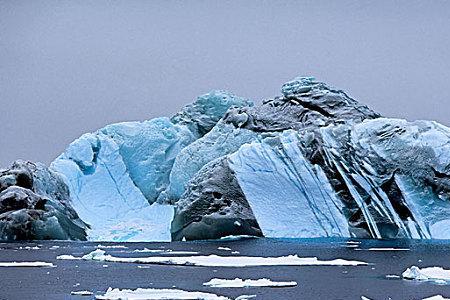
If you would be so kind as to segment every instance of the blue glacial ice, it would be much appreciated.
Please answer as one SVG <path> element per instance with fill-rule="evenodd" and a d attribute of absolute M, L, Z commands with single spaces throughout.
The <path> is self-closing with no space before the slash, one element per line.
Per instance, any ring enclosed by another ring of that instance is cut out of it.
<path fill-rule="evenodd" d="M 258 223 L 265 237 L 295 238 L 302 237 L 349 237 L 348 223 L 343 213 L 343 204 L 337 198 L 320 166 L 311 164 L 303 155 L 298 145 L 297 133 L 293 131 L 287 131 L 276 137 L 268 138 L 263 141 L 245 145 L 229 157 L 229 167 L 233 170 Z"/>
<path fill-rule="evenodd" d="M 244 235 L 286 238 L 321 237 L 396 238 L 450 238 L 450 129 L 435 122 L 427 121 L 408 122 L 400 119 L 384 118 L 341 91 L 309 77 L 299 77 L 283 85 L 281 96 L 254 106 L 250 101 L 222 91 L 216 91 L 202 96 L 169 119 L 164 117 L 141 122 L 128 122 L 109 125 L 93 133 L 88 133 L 73 142 L 51 165 L 49 171 L 42 166 L 21 171 L 13 169 L 0 172 L 0 233 L 7 239 L 15 239 L 15 231 L 22 236 L 40 239 L 48 236 L 66 239 L 86 239 L 109 241 L 156 241 L 210 239 L 233 235 Z M 20 233 L 21 220 L 35 224 L 46 224 L 53 230 Z M 36 208 L 40 211 L 36 218 L 33 212 Z"/>
<path fill-rule="evenodd" d="M 175 159 L 181 150 L 210 130 L 231 106 L 253 105 L 249 101 L 221 91 L 215 91 L 200 97 L 192 104 L 187 106 L 172 118 L 158 118 L 141 122 L 128 122 L 109 125 L 93 133 L 88 133 L 71 143 L 64 153 L 51 164 L 51 168 L 64 176 L 69 187 L 75 208 L 85 222 L 91 225 L 90 239 L 122 241 L 170 240 L 169 226 L 173 216 L 173 207 L 156 202 L 161 192 L 165 190 L 169 182 L 169 176 Z"/>

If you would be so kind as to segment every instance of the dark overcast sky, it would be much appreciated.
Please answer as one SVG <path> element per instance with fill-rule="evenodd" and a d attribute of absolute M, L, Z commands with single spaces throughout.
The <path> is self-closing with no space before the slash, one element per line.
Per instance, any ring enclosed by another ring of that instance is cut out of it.
<path fill-rule="evenodd" d="M 298 75 L 310 75 L 346 90 L 349 94 L 385 115 L 410 119 L 434 119 L 450 126 L 450 1 L 167 1 L 0 1 L 0 166 L 5 166 L 17 158 L 27 159 L 49 163 L 73 140 L 83 133 L 95 130 L 111 122 L 148 119 L 159 116 L 169 116 L 199 95 L 213 89 L 226 89 L 258 101 L 278 94 L 282 83 Z"/>

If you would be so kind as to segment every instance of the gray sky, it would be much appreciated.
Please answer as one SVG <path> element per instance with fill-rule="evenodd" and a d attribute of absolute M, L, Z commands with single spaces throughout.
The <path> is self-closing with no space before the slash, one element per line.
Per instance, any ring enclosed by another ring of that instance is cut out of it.
<path fill-rule="evenodd" d="M 112 122 L 148 119 L 159 116 L 169 116 L 199 95 L 213 89 L 226 89 L 256 101 L 277 95 L 282 83 L 298 75 L 312 75 L 346 91 L 355 98 L 386 115 L 411 119 L 434 119 L 450 126 L 450 1 L 146 1 L 0 1 L 0 167 L 20 158 L 49 163 L 73 140 L 83 133 L 92 131 Z"/>

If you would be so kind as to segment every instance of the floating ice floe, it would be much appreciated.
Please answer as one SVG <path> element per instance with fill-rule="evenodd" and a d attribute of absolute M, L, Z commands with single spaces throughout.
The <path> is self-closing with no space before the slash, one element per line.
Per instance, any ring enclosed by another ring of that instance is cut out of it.
<path fill-rule="evenodd" d="M 407 268 L 402 274 L 403 279 L 413 280 L 426 281 L 430 281 L 441 284 L 448 284 L 450 281 L 450 270 L 439 267 L 434 267 L 420 268 L 416 266 L 411 266 L 413 267 Z"/>
<path fill-rule="evenodd" d="M 354 250 L 361 251 L 408 251 L 411 249 L 407 248 L 369 248 L 367 249 L 356 249 Z"/>
<path fill-rule="evenodd" d="M 194 255 L 198 254 L 198 252 L 192 251 L 174 251 L 170 249 L 151 249 L 146 248 L 142 249 L 137 249 L 133 250 L 133 252 L 138 253 L 154 253 L 170 255 Z"/>
<path fill-rule="evenodd" d="M 208 282 L 202 284 L 205 286 L 220 288 L 233 288 L 256 287 L 290 287 L 297 286 L 297 282 L 293 281 L 283 282 L 275 282 L 269 279 L 265 278 L 255 280 L 249 279 L 244 280 L 240 278 L 230 279 L 232 280 L 226 279 L 213 278 Z"/>
<path fill-rule="evenodd" d="M 103 245 L 99 244 L 98 246 L 97 244 L 97 248 L 102 249 L 127 249 L 127 247 L 123 245 Z"/>
<path fill-rule="evenodd" d="M 425 298 L 422 300 L 450 300 L 450 298 L 445 298 L 441 295 L 434 295 L 436 296 L 427 297 L 429 298 Z"/>
<path fill-rule="evenodd" d="M 220 240 L 223 241 L 232 241 L 246 239 L 253 239 L 257 238 L 256 236 L 244 235 L 228 235 L 230 236 L 221 237 Z"/>
<path fill-rule="evenodd" d="M 109 300 L 117 300 L 121 299 L 134 300 L 151 300 L 174 299 L 188 299 L 211 300 L 230 300 L 229 298 L 210 293 L 186 291 L 177 289 L 165 289 L 139 288 L 135 290 L 124 289 L 122 290 L 109 288 L 105 294 L 103 295 L 96 296 L 96 299 Z"/>
<path fill-rule="evenodd" d="M 88 296 L 93 295 L 93 292 L 84 290 L 85 291 L 72 291 L 71 294 L 72 295 L 84 296 Z"/>
<path fill-rule="evenodd" d="M 226 251 L 230 251 L 233 249 L 226 247 L 219 247 L 216 249 Z"/>
<path fill-rule="evenodd" d="M 148 264 L 157 264 L 195 266 L 228 267 L 266 266 L 282 265 L 287 266 L 311 266 L 315 265 L 330 266 L 350 266 L 367 265 L 367 262 L 359 261 L 353 261 L 341 259 L 327 260 L 320 260 L 315 257 L 299 257 L 295 255 L 276 257 L 261 257 L 239 256 L 219 256 L 215 255 L 203 256 L 167 257 L 117 257 L 110 255 L 106 255 L 104 250 L 98 249 L 81 257 L 75 257 L 71 255 L 60 255 L 56 259 L 69 260 L 88 260 L 114 262 Z"/>
<path fill-rule="evenodd" d="M 43 262 L 37 261 L 35 262 L 0 262 L 0 267 L 57 267 L 53 264 L 48 262 Z"/>
<path fill-rule="evenodd" d="M 39 246 L 29 247 L 31 246 L 26 246 L 24 247 L 20 247 L 17 249 L 22 250 L 39 250 L 40 248 Z"/>
<path fill-rule="evenodd" d="M 238 297 L 234 300 L 246 300 L 256 298 L 256 295 L 242 295 Z"/>

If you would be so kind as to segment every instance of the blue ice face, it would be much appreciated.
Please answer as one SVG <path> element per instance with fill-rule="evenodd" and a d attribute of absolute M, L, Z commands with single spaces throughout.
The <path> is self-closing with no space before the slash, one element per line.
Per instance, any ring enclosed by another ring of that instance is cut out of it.
<path fill-rule="evenodd" d="M 93 133 L 86 134 L 70 144 L 66 151 L 52 163 L 52 168 L 64 176 L 70 189 L 75 209 L 80 213 L 82 219 L 91 225 L 90 238 L 112 238 L 116 240 L 170 240 L 169 229 L 173 213 L 173 207 L 154 204 L 169 184 L 169 179 L 175 159 L 183 149 L 212 129 L 230 107 L 238 107 L 252 105 L 250 101 L 223 91 L 215 91 L 199 97 L 193 104 L 187 106 L 172 118 L 158 118 L 141 122 L 128 122 L 109 125 Z"/>

